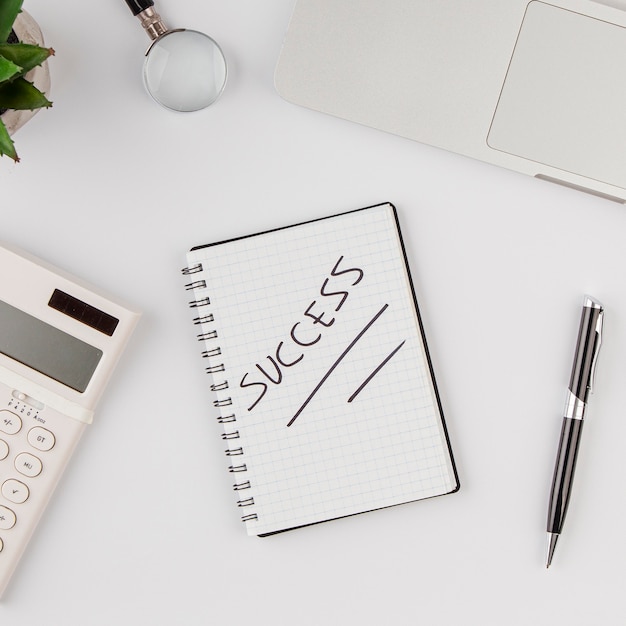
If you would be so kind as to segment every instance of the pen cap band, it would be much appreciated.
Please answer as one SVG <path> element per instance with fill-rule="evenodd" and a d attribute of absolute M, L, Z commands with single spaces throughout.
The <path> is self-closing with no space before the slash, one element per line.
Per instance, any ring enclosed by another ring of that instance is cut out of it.
<path fill-rule="evenodd" d="M 601 308 L 592 308 L 585 306 L 582 311 L 575 356 L 569 386 L 570 391 L 583 402 L 587 402 L 596 358 L 601 339 L 598 329 L 598 322 L 603 313 Z"/>

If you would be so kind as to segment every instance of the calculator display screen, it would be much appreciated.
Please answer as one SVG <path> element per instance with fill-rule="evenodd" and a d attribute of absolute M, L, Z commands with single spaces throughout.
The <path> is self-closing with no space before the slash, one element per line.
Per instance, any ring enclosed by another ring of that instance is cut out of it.
<path fill-rule="evenodd" d="M 81 393 L 85 391 L 103 355 L 102 351 L 50 325 L 0 300 L 0 353 Z"/>

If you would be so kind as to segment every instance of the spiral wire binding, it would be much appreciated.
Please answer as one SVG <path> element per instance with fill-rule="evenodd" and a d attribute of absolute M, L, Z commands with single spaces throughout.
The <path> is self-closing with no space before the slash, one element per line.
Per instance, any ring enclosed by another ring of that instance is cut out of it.
<path fill-rule="evenodd" d="M 203 271 L 203 267 L 201 263 L 200 263 L 193 266 L 184 268 L 182 270 L 182 274 L 185 275 L 191 275 Z"/>
<path fill-rule="evenodd" d="M 196 336 L 198 341 L 205 342 L 205 348 L 201 353 L 202 358 L 211 359 L 222 355 L 221 346 L 207 346 L 206 342 L 218 339 L 217 329 L 201 330 Z M 211 324 L 215 322 L 213 313 L 203 311 L 191 321 L 194 325 L 202 327 L 206 324 Z M 192 309 L 202 309 L 212 304 L 208 295 L 188 302 L 188 306 Z M 205 279 L 197 279 L 185 284 L 185 291 L 194 291 L 200 289 L 206 289 L 207 285 Z M 237 419 L 234 413 L 220 413 L 216 421 L 223 425 L 236 423 Z M 225 426 L 221 438 L 225 441 L 232 441 L 240 438 L 240 433 L 236 428 L 227 430 Z M 182 269 L 182 273 L 185 277 L 203 272 L 203 264 L 199 263 Z M 224 363 L 206 365 L 205 370 L 208 374 L 213 375 L 226 372 Z M 214 377 L 213 383 L 210 388 L 212 392 L 224 391 L 229 388 L 229 382 L 225 379 L 217 382 Z M 242 480 L 234 483 L 233 490 L 237 492 L 244 491 L 252 488 L 251 482 L 247 480 Z M 232 464 L 228 468 L 229 473 L 237 474 L 247 472 L 247 465 L 243 463 Z M 244 455 L 243 446 L 229 448 L 225 452 L 226 457 L 239 457 Z M 254 505 L 254 497 L 240 497 L 237 501 L 238 508 L 246 508 Z M 232 405 L 232 397 L 213 400 L 214 407 L 223 408 Z M 245 522 L 258 520 L 257 513 L 251 512 L 241 516 L 241 520 Z"/>
<path fill-rule="evenodd" d="M 236 421 L 236 418 L 234 414 L 233 414 L 226 416 L 222 416 L 220 415 L 217 419 L 218 423 L 222 424 L 234 422 Z"/>

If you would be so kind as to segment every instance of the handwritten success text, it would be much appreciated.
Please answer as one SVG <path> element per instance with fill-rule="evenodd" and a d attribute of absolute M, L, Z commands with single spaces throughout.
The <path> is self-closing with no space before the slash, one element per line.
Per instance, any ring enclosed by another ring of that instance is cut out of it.
<path fill-rule="evenodd" d="M 257 396 L 247 410 L 252 411 L 262 399 L 268 390 L 269 384 L 280 385 L 283 379 L 283 372 L 303 360 L 307 348 L 316 344 L 322 339 L 323 329 L 332 326 L 336 320 L 332 315 L 341 309 L 349 295 L 346 285 L 350 287 L 356 286 L 363 279 L 364 271 L 359 268 L 342 268 L 344 258 L 342 255 L 337 261 L 322 285 L 319 293 L 324 300 L 311 302 L 303 313 L 304 319 L 298 321 L 291 327 L 288 340 L 279 342 L 273 354 L 266 357 L 267 363 L 255 363 L 256 370 L 252 374 L 248 371 L 240 381 L 240 388 L 255 388 Z"/>

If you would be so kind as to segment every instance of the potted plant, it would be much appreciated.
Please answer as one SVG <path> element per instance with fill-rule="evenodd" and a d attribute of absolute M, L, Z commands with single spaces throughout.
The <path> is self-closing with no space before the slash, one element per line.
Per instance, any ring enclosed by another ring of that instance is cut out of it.
<path fill-rule="evenodd" d="M 45 62 L 54 51 L 41 45 L 43 41 L 39 27 L 27 13 L 21 11 L 23 0 L 0 0 L 0 156 L 5 155 L 19 161 L 11 135 L 40 109 L 50 107 L 51 103 L 43 93 L 49 89 L 49 71 Z"/>

